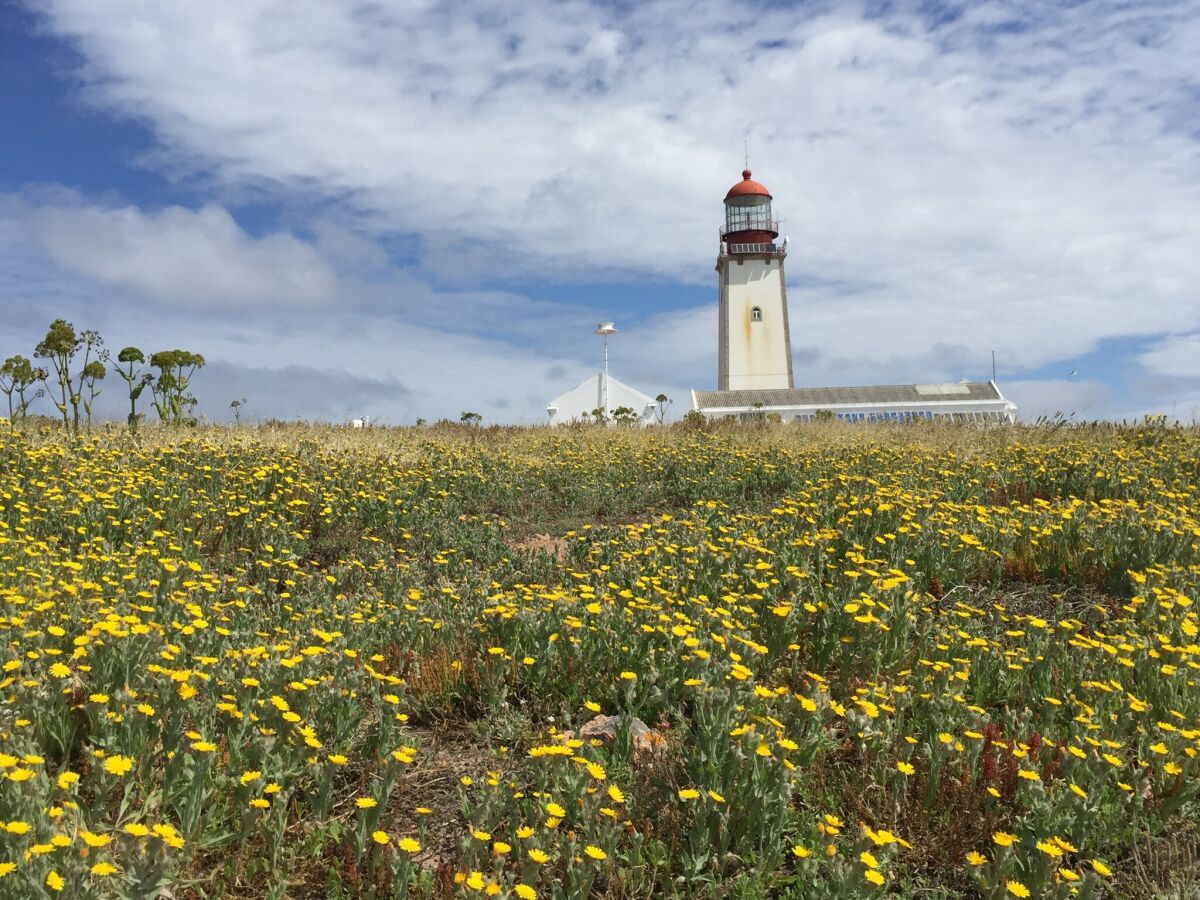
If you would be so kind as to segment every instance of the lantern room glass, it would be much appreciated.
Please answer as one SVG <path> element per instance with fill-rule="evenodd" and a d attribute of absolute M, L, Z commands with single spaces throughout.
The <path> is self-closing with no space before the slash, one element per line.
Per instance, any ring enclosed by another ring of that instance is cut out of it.
<path fill-rule="evenodd" d="M 726 201 L 726 233 L 756 230 L 775 231 L 772 213 L 770 197 L 759 195 L 748 195 L 731 198 Z"/>

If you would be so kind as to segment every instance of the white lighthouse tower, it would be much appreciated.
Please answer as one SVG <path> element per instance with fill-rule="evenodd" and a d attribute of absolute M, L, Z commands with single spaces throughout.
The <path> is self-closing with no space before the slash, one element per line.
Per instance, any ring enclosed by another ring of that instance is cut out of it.
<path fill-rule="evenodd" d="M 742 180 L 731 188 L 725 198 L 726 221 L 721 230 L 720 251 L 716 267 L 719 277 L 719 318 L 718 391 L 789 389 L 794 387 L 784 268 L 787 247 L 777 245 L 778 225 L 772 214 L 772 197 L 765 186 L 751 179 L 751 170 L 745 169 Z"/>

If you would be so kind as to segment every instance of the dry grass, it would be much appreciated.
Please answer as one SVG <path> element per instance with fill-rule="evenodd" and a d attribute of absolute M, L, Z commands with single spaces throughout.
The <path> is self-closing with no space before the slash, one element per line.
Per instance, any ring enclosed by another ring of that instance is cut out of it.
<path fill-rule="evenodd" d="M 435 437 L 439 446 L 502 448 L 510 459 L 544 460 L 548 442 L 608 441 L 621 446 L 643 446 L 653 443 L 685 442 L 699 430 L 720 435 L 738 447 L 762 449 L 817 446 L 834 449 L 884 442 L 892 446 L 910 445 L 946 452 L 964 458 L 991 454 L 1001 448 L 1019 444 L 1032 448 L 1057 446 L 1086 434 L 1088 442 L 1100 448 L 1118 443 L 1122 426 L 1099 421 L 1069 428 L 1053 428 L 1031 425 L 980 428 L 951 423 L 917 422 L 901 425 L 881 423 L 849 424 L 837 420 L 796 424 L 711 422 L 699 429 L 682 423 L 645 429 L 584 427 L 554 429 L 544 426 L 501 426 L 479 427 L 456 425 L 376 427 L 357 429 L 344 426 L 301 422 L 235 426 L 210 424 L 189 428 L 170 427 L 155 423 L 144 424 L 134 437 L 127 436 L 124 424 L 110 421 L 81 436 L 86 441 L 90 436 L 121 437 L 142 447 L 154 448 L 177 444 L 183 435 L 225 446 L 240 443 L 318 450 L 330 453 L 376 451 L 395 461 L 420 460 L 430 448 L 429 439 Z M 32 443 L 60 442 L 61 426 L 42 418 L 22 429 Z M 1158 430 L 1169 431 L 1177 426 L 1161 426 Z"/>
<path fill-rule="evenodd" d="M 1200 835 L 1194 822 L 1184 828 L 1141 838 L 1137 841 L 1121 869 L 1121 874 L 1114 888 L 1113 895 L 1134 900 L 1197 900 L 1200 896 Z"/>

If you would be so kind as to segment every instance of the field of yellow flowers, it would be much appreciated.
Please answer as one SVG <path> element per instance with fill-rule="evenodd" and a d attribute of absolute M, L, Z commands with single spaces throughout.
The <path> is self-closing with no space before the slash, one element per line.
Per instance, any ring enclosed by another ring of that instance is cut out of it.
<path fill-rule="evenodd" d="M 289 897 L 736 898 L 1184 896 L 1200 879 L 1195 821 L 1200 817 L 1200 432 L 1160 427 L 1038 430 L 826 427 L 701 431 L 260 428 L 96 433 L 71 442 L 51 431 L 0 434 L 0 897 Z M 615 716 L 609 737 L 581 739 L 581 728 L 598 716 Z"/>

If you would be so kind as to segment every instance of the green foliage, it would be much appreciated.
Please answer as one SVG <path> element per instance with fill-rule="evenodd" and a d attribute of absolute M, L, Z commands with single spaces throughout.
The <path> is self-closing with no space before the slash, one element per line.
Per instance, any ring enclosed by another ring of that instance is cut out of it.
<path fill-rule="evenodd" d="M 72 361 L 82 346 L 82 341 L 76 333 L 74 326 L 62 319 L 56 319 L 50 325 L 46 336 L 35 348 L 34 357 L 50 361 L 55 381 L 53 386 L 49 379 L 50 373 L 43 379 L 48 393 L 62 417 L 64 427 L 71 427 L 71 407 L 78 404 L 78 394 L 71 368 Z M 78 416 L 76 412 L 74 425 L 78 426 Z"/>
<path fill-rule="evenodd" d="M 46 336 L 35 348 L 34 357 L 50 360 L 54 383 L 50 382 L 50 372 L 46 370 L 42 380 L 48 393 L 62 417 L 64 426 L 78 434 L 81 422 L 81 409 L 86 415 L 89 426 L 92 418 L 91 404 L 100 392 L 99 382 L 104 376 L 108 353 L 103 348 L 103 339 L 97 331 L 88 329 L 77 333 L 73 325 L 62 319 L 55 319 L 49 327 Z M 82 349 L 83 353 L 78 370 L 73 371 L 73 362 Z"/>
<path fill-rule="evenodd" d="M 621 406 L 616 408 L 612 412 L 612 419 L 615 423 L 628 426 L 636 424 L 639 418 L 635 410 L 627 406 Z"/>
<path fill-rule="evenodd" d="M 194 424 L 196 419 L 190 413 L 198 401 L 188 390 L 195 372 L 205 365 L 205 358 L 197 353 L 179 349 L 155 352 L 150 358 L 149 363 L 151 367 L 158 370 L 158 376 L 152 383 L 153 405 L 161 421 L 169 425 Z"/>
<path fill-rule="evenodd" d="M 107 368 L 102 360 L 96 358 L 86 363 L 80 373 L 82 388 L 88 392 L 82 398 L 82 403 L 85 410 L 88 427 L 91 427 L 93 419 L 93 405 L 95 398 L 102 392 L 98 382 L 103 380 L 107 372 Z"/>
<path fill-rule="evenodd" d="M 104 340 L 97 331 L 90 329 L 80 333 L 79 337 L 83 347 L 84 353 L 78 378 L 78 388 L 72 397 L 73 423 L 77 433 L 79 428 L 79 408 L 83 407 L 89 429 L 92 423 L 92 404 L 101 391 L 99 383 L 106 375 L 109 352 L 103 348 Z"/>
<path fill-rule="evenodd" d="M 30 403 L 44 395 L 44 389 L 38 389 L 32 396 L 27 396 L 27 391 L 38 382 L 44 380 L 47 374 L 45 369 L 33 367 L 30 360 L 20 355 L 14 355 L 5 360 L 0 369 L 0 392 L 4 393 L 7 400 L 9 430 L 13 428 L 15 422 L 26 417 Z"/>
<path fill-rule="evenodd" d="M 137 402 L 147 385 L 153 382 L 153 374 L 139 367 L 146 362 L 145 354 L 136 346 L 127 346 L 120 351 L 117 357 L 119 365 L 112 367 L 127 384 L 130 403 L 130 412 L 127 418 L 127 426 L 131 434 L 135 434 L 141 418 L 137 412 Z"/>
<path fill-rule="evenodd" d="M 248 401 L 244 398 L 231 401 L 230 406 L 235 416 L 235 424 L 240 425 L 240 417 L 242 410 Z"/>
<path fill-rule="evenodd" d="M 667 407 L 673 402 L 665 393 L 660 393 L 654 398 L 657 405 L 655 414 L 657 423 L 660 426 L 664 424 Z"/>
<path fill-rule="evenodd" d="M 27 415 L 30 404 L 41 396 L 49 396 L 61 417 L 64 427 L 77 434 L 84 417 L 90 430 L 94 417 L 94 403 L 103 390 L 102 383 L 107 374 L 110 355 L 100 334 L 92 329 L 77 332 L 73 324 L 57 318 L 49 326 L 46 335 L 35 347 L 34 357 L 48 361 L 49 367 L 35 367 L 21 355 L 11 356 L 0 370 L 0 389 L 8 398 L 9 424 Z M 154 396 L 154 406 L 162 421 L 171 424 L 195 423 L 190 414 L 196 402 L 189 389 L 193 375 L 206 364 L 203 355 L 179 349 L 157 352 L 150 357 L 149 366 L 158 372 L 157 377 L 142 367 L 148 360 L 138 347 L 127 346 L 118 353 L 113 369 L 125 382 L 129 391 L 130 407 L 127 424 L 131 433 L 136 432 L 140 417 L 137 411 L 137 402 L 146 386 L 150 386 Z M 39 380 L 44 386 L 31 396 L 26 393 Z M 237 414 L 244 400 L 234 407 Z"/>

